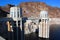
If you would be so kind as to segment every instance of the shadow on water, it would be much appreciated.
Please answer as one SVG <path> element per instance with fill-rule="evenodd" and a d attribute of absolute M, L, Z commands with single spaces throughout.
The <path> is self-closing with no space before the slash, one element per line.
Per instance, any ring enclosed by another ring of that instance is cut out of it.
<path fill-rule="evenodd" d="M 21 32 L 20 27 L 13 27 L 13 33 L 12 31 L 8 31 L 7 28 L 7 26 L 5 26 L 4 30 L 2 26 L 0 29 L 0 36 L 6 40 L 17 40 L 17 32 L 18 32 L 18 40 L 21 40 Z M 18 30 L 18 31 L 17 31 L 17 30 Z"/>
<path fill-rule="evenodd" d="M 28 34 L 24 36 L 24 39 L 27 40 L 50 40 L 48 39 L 43 38 L 37 37 L 39 36 L 35 33 L 30 33 L 32 34 Z"/>
<path fill-rule="evenodd" d="M 0 19 L 0 35 L 4 40 L 17 40 L 18 39 L 18 40 L 21 40 L 21 33 L 22 32 L 21 30 L 20 27 L 16 27 L 16 26 L 15 27 L 12 27 L 13 31 L 8 31 L 8 27 L 7 25 L 6 22 L 11 20 L 14 20 L 9 18 L 2 18 Z M 18 34 L 18 35 L 17 34 Z M 18 37 L 17 37 L 18 36 Z"/>

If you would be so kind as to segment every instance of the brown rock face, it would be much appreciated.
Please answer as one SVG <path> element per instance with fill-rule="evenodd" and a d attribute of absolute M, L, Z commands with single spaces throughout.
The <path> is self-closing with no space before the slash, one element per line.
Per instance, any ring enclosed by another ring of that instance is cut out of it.
<path fill-rule="evenodd" d="M 26 3 L 22 3 L 19 5 L 17 6 L 22 8 L 22 11 L 23 17 L 30 17 L 31 16 L 38 17 L 41 10 L 47 10 L 50 18 L 60 18 L 60 8 L 54 7 L 49 6 L 42 2 L 24 2 Z M 10 7 L 13 7 L 14 5 L 9 4 L 3 7 L 0 7 L 0 9 L 1 9 L 6 12 L 9 13 L 10 11 Z"/>
<path fill-rule="evenodd" d="M 0 8 L 3 10 L 9 13 L 10 13 L 10 7 L 13 7 L 15 5 L 8 4 L 5 6 Z"/>
<path fill-rule="evenodd" d="M 47 10 L 50 18 L 60 18 L 60 8 L 53 7 L 49 6 L 42 2 L 27 2 L 25 3 L 21 3 L 19 7 L 21 7 L 23 11 L 21 12 L 23 12 L 23 16 L 26 17 L 34 16 L 35 17 L 39 16 L 40 11 L 43 10 Z"/>

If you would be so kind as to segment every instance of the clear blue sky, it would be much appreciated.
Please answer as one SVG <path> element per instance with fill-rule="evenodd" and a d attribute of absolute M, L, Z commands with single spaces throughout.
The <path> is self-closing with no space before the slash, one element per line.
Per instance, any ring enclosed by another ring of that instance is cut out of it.
<path fill-rule="evenodd" d="M 46 4 L 51 6 L 58 7 L 60 8 L 60 0 L 0 0 L 0 6 L 5 6 L 7 4 L 12 4 L 17 5 L 23 2 L 33 2 L 31 1 L 36 2 L 42 2 L 46 3 Z"/>

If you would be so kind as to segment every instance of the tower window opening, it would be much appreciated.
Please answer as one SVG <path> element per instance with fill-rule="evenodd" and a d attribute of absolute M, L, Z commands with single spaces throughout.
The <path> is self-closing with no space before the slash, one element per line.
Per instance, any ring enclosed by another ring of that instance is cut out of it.
<path fill-rule="evenodd" d="M 16 17 L 16 12 L 14 12 L 14 17 Z"/>
<path fill-rule="evenodd" d="M 19 15 L 19 10 L 18 13 L 18 18 L 20 14 Z"/>

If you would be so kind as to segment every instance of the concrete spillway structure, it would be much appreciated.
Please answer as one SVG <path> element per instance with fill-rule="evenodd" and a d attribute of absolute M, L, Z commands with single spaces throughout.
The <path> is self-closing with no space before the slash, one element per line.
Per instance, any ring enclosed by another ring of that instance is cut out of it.
<path fill-rule="evenodd" d="M 49 23 L 48 12 L 46 11 L 41 11 L 40 14 L 41 22 L 39 22 L 39 32 L 38 36 L 44 38 L 49 38 Z"/>

